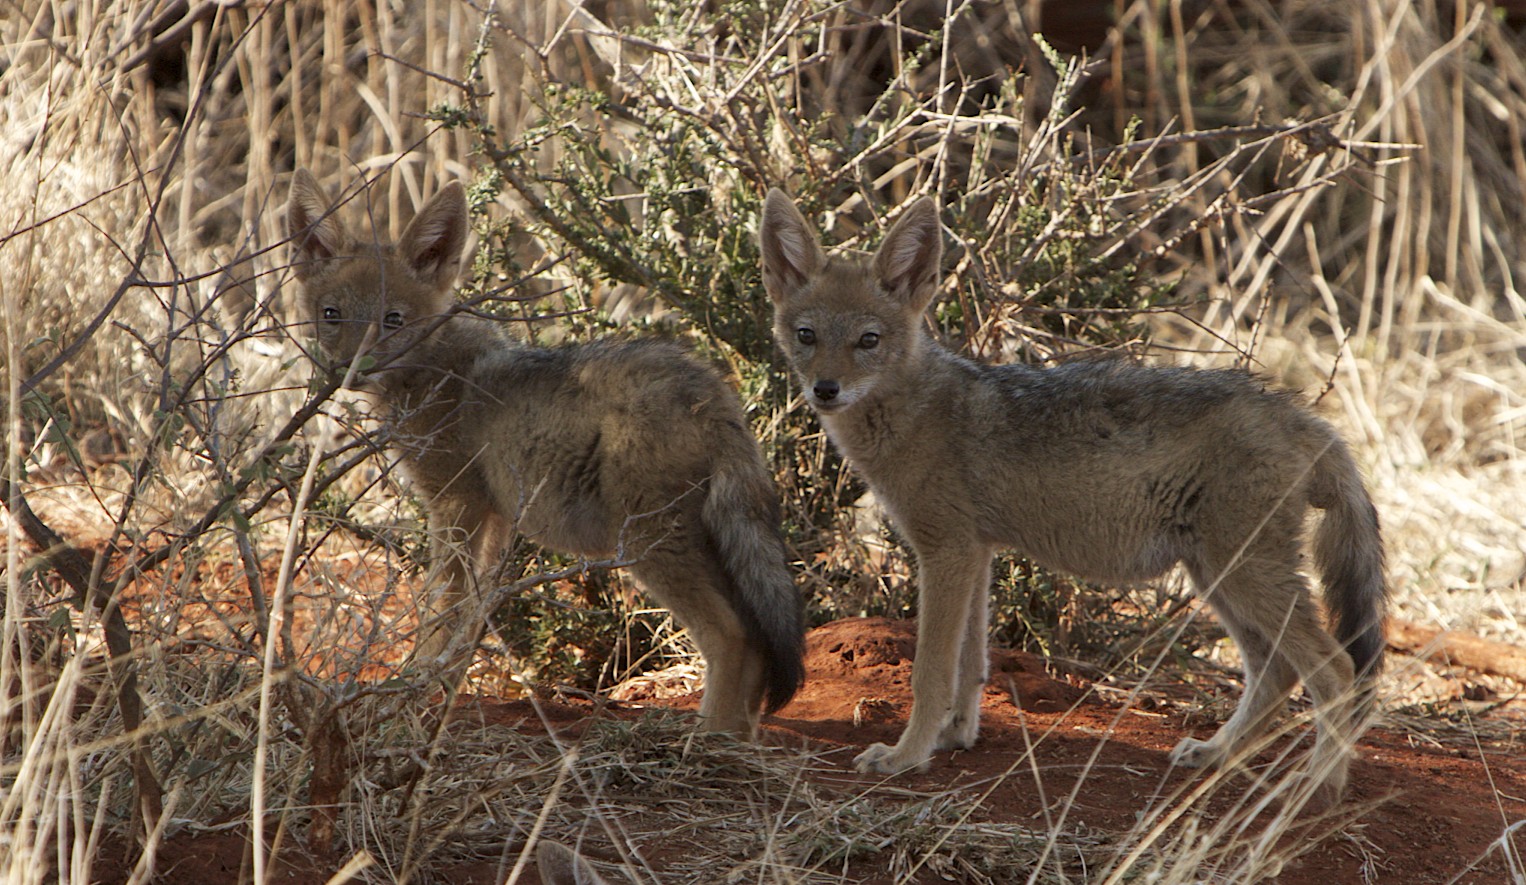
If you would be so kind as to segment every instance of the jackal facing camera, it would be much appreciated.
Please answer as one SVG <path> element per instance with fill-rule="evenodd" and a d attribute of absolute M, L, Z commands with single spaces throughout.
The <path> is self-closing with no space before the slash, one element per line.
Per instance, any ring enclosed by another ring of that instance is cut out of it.
<path fill-rule="evenodd" d="M 1299 679 L 1313 698 L 1318 728 L 1308 773 L 1326 800 L 1340 795 L 1361 714 L 1360 690 L 1381 664 L 1386 591 L 1378 517 L 1347 447 L 1332 428 L 1285 394 L 1270 392 L 1243 371 L 1143 367 L 1121 361 L 1075 362 L 1050 368 L 978 365 L 943 348 L 930 336 L 923 317 L 941 282 L 942 227 L 930 198 L 910 203 L 872 256 L 827 256 L 807 221 L 782 192 L 770 192 L 761 220 L 762 272 L 775 309 L 775 335 L 829 438 L 871 488 L 918 560 L 920 604 L 911 717 L 896 746 L 872 745 L 855 760 L 862 771 L 892 773 L 926 766 L 936 750 L 971 747 L 977 736 L 982 687 L 987 677 L 987 597 L 994 551 L 1007 547 L 1048 567 L 1098 581 L 1150 580 L 1180 562 L 1245 657 L 1245 696 L 1231 718 L 1206 742 L 1186 737 L 1173 751 L 1172 762 L 1189 767 L 1224 763 L 1265 730 Z M 1325 631 L 1300 566 L 1305 513 L 1312 506 L 1325 512 L 1312 544 L 1335 634 Z"/>
<path fill-rule="evenodd" d="M 321 359 L 334 367 L 350 366 L 381 407 L 389 438 L 427 511 L 435 574 L 415 656 L 454 667 L 469 652 L 456 637 L 481 629 L 481 598 L 513 531 L 548 548 L 579 556 L 624 555 L 637 582 L 691 632 L 706 663 L 706 684 L 700 712 L 705 729 L 754 736 L 762 708 L 772 711 L 789 701 L 804 679 L 801 602 L 786 564 L 777 492 L 737 396 L 716 371 L 674 344 L 655 340 L 611 341 L 549 349 L 517 344 L 492 321 L 452 310 L 452 293 L 468 231 L 465 192 L 458 182 L 447 185 L 418 212 L 396 244 L 352 236 L 313 177 L 303 169 L 293 179 L 287 217 L 294 253 L 293 268 Z"/>

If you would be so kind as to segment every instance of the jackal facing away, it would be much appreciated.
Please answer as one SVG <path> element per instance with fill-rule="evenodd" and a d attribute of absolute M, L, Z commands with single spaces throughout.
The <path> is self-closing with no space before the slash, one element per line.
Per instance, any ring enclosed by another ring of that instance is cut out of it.
<path fill-rule="evenodd" d="M 737 397 L 717 372 L 673 344 L 654 340 L 610 342 L 546 349 L 515 343 L 491 321 L 449 310 L 468 228 L 464 189 L 452 181 L 421 209 L 395 245 L 351 236 L 313 177 L 303 169 L 293 179 L 287 218 L 303 307 L 324 362 L 364 369 L 358 386 L 375 395 L 386 417 L 390 439 L 427 510 L 434 566 L 445 580 L 432 599 L 417 656 L 456 661 L 454 635 L 481 625 L 469 617 L 511 531 L 564 553 L 627 556 L 633 577 L 692 633 L 707 665 L 706 687 L 700 710 L 705 729 L 753 736 L 763 706 L 772 712 L 790 699 L 804 679 L 801 601 L 787 569 L 776 490 Z"/>
<path fill-rule="evenodd" d="M 810 226 L 783 192 L 771 191 L 761 219 L 762 275 L 775 309 L 775 335 L 829 437 L 867 482 L 917 556 L 921 589 L 911 717 L 896 746 L 873 745 L 856 758 L 859 770 L 891 773 L 926 766 L 935 750 L 970 747 L 976 739 L 982 686 L 987 676 L 987 596 L 994 550 L 1008 547 L 1046 566 L 1096 580 L 1135 581 L 1156 577 L 1180 561 L 1244 655 L 1245 699 L 1210 740 L 1183 739 L 1172 753 L 1173 763 L 1191 767 L 1227 761 L 1266 727 L 1300 678 L 1316 703 L 1317 733 L 1309 772 L 1327 800 L 1340 794 L 1361 707 L 1356 688 L 1381 666 L 1386 591 L 1377 515 L 1346 446 L 1328 424 L 1243 372 L 1144 367 L 1120 362 L 1074 362 L 1053 368 L 978 365 L 936 344 L 923 321 L 941 279 L 941 227 L 934 204 L 927 197 L 907 206 L 873 257 L 826 256 Z M 1311 505 L 1326 512 L 1313 543 L 1335 636 L 1326 633 L 1299 568 L 1304 516 Z"/>

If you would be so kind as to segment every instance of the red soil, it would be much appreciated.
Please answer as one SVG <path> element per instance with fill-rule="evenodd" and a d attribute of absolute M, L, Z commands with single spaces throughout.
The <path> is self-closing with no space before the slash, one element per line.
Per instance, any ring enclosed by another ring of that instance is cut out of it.
<path fill-rule="evenodd" d="M 1046 820 L 1121 835 L 1134 826 L 1139 812 L 1165 802 L 1181 785 L 1197 783 L 1197 773 L 1170 770 L 1166 754 L 1183 735 L 1211 733 L 1213 723 L 1191 722 L 1171 704 L 1125 706 L 1089 691 L 1081 679 L 1053 676 L 1037 656 L 1000 650 L 993 652 L 992 679 L 986 691 L 980 743 L 972 750 L 937 755 L 928 771 L 891 779 L 880 792 L 891 797 L 900 786 L 925 793 L 959 788 L 988 793 L 979 810 L 983 819 L 1043 828 Z M 1525 723 L 1506 740 L 1491 744 L 1438 741 L 1384 726 L 1371 730 L 1361 742 L 1346 803 L 1335 811 L 1356 814 L 1357 820 L 1342 827 L 1311 822 L 1302 836 L 1282 838 L 1280 849 L 1304 848 L 1272 881 L 1291 885 L 1349 883 L 1511 882 L 1511 870 L 1494 844 L 1510 824 L 1526 819 L 1526 760 L 1521 752 Z M 858 618 L 829 624 L 812 632 L 808 645 L 809 682 L 798 697 L 768 723 L 766 741 L 825 749 L 843 768 L 832 780 L 845 789 L 874 789 L 882 780 L 851 773 L 851 756 L 870 741 L 894 742 L 909 712 L 914 630 L 910 623 Z M 172 883 L 232 882 L 248 877 L 245 836 L 227 835 L 171 838 L 161 849 L 157 882 Z M 1249 779 L 1238 777 L 1205 804 L 1207 820 L 1229 813 Z M 483 702 L 495 721 L 538 721 L 525 701 Z M 333 870 L 300 863 L 279 870 L 278 882 L 322 883 Z M 497 882 L 496 867 L 436 871 L 444 882 Z M 588 709 L 552 703 L 552 722 L 574 730 Z M 112 881 L 126 878 L 104 863 L 96 869 Z M 1517 858 L 1526 847 L 1526 832 L 1513 835 Z M 636 710 L 616 707 L 613 715 L 636 716 Z M 671 702 L 692 709 L 695 697 Z M 1026 881 L 1028 871 L 1014 871 L 1013 881 Z M 857 870 L 878 882 L 874 870 Z M 928 873 L 914 881 L 939 881 Z"/>

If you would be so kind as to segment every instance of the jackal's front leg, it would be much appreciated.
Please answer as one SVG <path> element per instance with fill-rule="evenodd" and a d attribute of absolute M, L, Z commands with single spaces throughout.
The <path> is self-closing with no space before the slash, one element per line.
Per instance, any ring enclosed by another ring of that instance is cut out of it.
<path fill-rule="evenodd" d="M 437 499 L 428 503 L 431 561 L 429 574 L 419 609 L 419 632 L 414 654 L 415 661 L 441 667 L 442 673 L 451 674 L 462 672 L 473 651 L 480 631 L 482 592 L 478 585 L 496 558 L 500 539 L 500 527 L 495 513 L 486 501 Z M 455 676 L 447 676 L 445 681 L 453 681 Z"/>
<path fill-rule="evenodd" d="M 896 745 L 872 744 L 854 760 L 861 772 L 895 773 L 927 767 L 934 750 L 970 746 L 977 732 L 980 688 L 964 684 L 979 675 L 983 684 L 985 647 L 985 608 L 991 553 L 982 549 L 961 548 L 920 553 L 918 638 L 912 676 L 913 706 L 909 721 Z M 981 609 L 979 640 L 971 640 L 972 612 L 977 604 Z M 982 660 L 978 668 L 970 665 L 976 651 Z"/>
<path fill-rule="evenodd" d="M 966 749 L 973 746 L 978 736 L 980 708 L 989 673 L 988 631 L 989 613 L 989 592 L 991 580 L 991 558 L 987 554 L 984 566 L 975 582 L 960 648 L 952 711 L 939 737 L 936 750 Z"/>

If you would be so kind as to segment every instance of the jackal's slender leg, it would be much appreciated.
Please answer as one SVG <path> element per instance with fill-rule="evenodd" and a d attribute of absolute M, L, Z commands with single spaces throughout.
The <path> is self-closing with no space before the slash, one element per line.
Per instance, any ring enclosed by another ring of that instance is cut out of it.
<path fill-rule="evenodd" d="M 446 682 L 456 682 L 473 655 L 487 612 L 483 611 L 483 581 L 490 580 L 504 533 L 501 519 L 486 500 L 473 497 L 460 498 L 440 496 L 427 504 L 431 552 L 431 570 L 426 582 L 426 594 L 419 607 L 419 635 L 413 659 L 440 667 Z"/>
<path fill-rule="evenodd" d="M 1231 718 L 1207 742 L 1186 738 L 1172 752 L 1173 763 L 1190 767 L 1224 763 L 1248 742 L 1265 733 L 1297 680 L 1302 680 L 1315 705 L 1316 733 L 1314 749 L 1309 761 L 1309 772 L 1326 800 L 1338 797 L 1346 782 L 1352 733 L 1354 669 L 1349 656 L 1323 627 L 1309 593 L 1308 583 L 1283 551 L 1250 552 L 1234 570 L 1210 578 L 1207 571 L 1192 569 L 1201 587 L 1209 587 L 1206 598 L 1242 652 L 1246 668 L 1246 692 Z"/>
<path fill-rule="evenodd" d="M 1173 763 L 1189 768 L 1222 764 L 1246 743 L 1264 733 L 1283 706 L 1283 702 L 1296 683 L 1297 673 L 1276 647 L 1287 612 L 1278 625 L 1259 623 L 1244 606 L 1247 595 L 1263 591 L 1253 588 L 1255 575 L 1225 574 L 1210 578 L 1191 569 L 1199 588 L 1240 652 L 1244 663 L 1244 693 L 1228 721 L 1207 741 L 1188 738 L 1181 741 L 1173 751 Z"/>
<path fill-rule="evenodd" d="M 919 585 L 918 641 L 912 676 L 913 708 L 907 725 L 895 747 L 874 743 L 854 760 L 859 771 L 892 773 L 925 767 L 956 714 L 962 697 L 958 683 L 964 662 L 964 648 L 971 626 L 971 608 L 978 601 L 982 607 L 986 604 L 991 556 L 989 550 L 980 547 L 957 546 L 919 552 Z"/>
<path fill-rule="evenodd" d="M 697 545 L 679 549 L 655 549 L 643 554 L 631 570 L 646 592 L 671 611 L 675 619 L 691 633 L 705 663 L 705 688 L 699 712 L 704 730 L 731 733 L 744 738 L 755 737 L 761 713 L 765 674 L 762 652 L 750 641 L 744 624 L 731 604 L 723 567 L 705 548 Z"/>
<path fill-rule="evenodd" d="M 952 714 L 939 737 L 937 750 L 966 749 L 973 746 L 978 736 L 981 703 L 989 673 L 988 630 L 991 558 L 988 554 L 985 561 L 985 567 L 976 579 L 962 641 L 955 684 Z"/>

